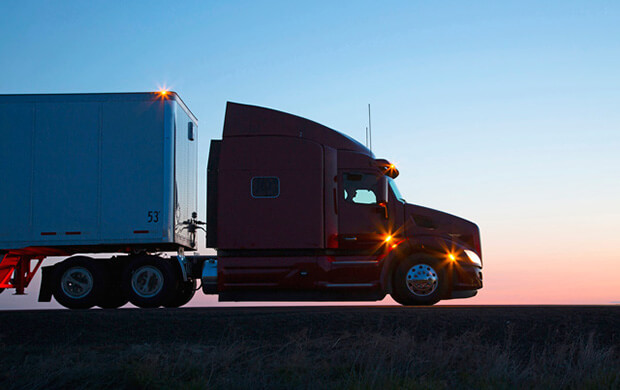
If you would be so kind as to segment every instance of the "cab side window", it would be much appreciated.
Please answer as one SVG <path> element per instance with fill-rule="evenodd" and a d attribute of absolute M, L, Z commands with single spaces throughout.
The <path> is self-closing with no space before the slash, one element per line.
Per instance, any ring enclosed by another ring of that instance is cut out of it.
<path fill-rule="evenodd" d="M 377 177 L 373 175 L 361 173 L 352 173 L 344 173 L 343 178 L 344 198 L 347 202 L 359 204 L 377 204 Z"/>
<path fill-rule="evenodd" d="M 253 177 L 251 180 L 251 194 L 253 198 L 275 198 L 279 197 L 280 193 L 280 181 L 278 177 Z"/>

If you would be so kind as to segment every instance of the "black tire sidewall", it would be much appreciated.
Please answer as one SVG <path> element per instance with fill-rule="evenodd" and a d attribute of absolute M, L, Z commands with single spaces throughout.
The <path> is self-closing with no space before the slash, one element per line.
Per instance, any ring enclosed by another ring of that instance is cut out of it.
<path fill-rule="evenodd" d="M 101 309 L 113 309 L 118 308 L 128 303 L 129 301 L 121 284 L 122 274 L 121 276 L 122 266 L 117 260 L 111 259 L 106 259 L 101 261 L 101 265 L 105 268 L 108 281 L 107 288 L 103 295 L 103 296 L 98 305 Z"/>
<path fill-rule="evenodd" d="M 103 309 L 116 309 L 126 304 L 130 301 L 125 294 L 124 290 L 117 285 L 110 285 L 111 288 L 106 291 L 105 292 L 98 306 Z"/>
<path fill-rule="evenodd" d="M 393 275 L 392 284 L 392 297 L 399 303 L 403 305 L 432 305 L 438 302 L 446 295 L 446 291 L 448 287 L 446 264 L 440 260 L 426 255 L 416 255 L 403 260 L 397 267 Z M 418 296 L 412 293 L 408 288 L 405 281 L 407 273 L 412 267 L 419 264 L 425 264 L 432 267 L 437 273 L 438 277 L 438 285 L 436 290 L 431 294 L 427 296 Z"/>
<path fill-rule="evenodd" d="M 102 300 L 98 305 L 101 309 L 115 309 L 125 305 L 130 301 L 127 298 L 123 293 L 119 292 L 112 292 L 108 291 L 105 295 Z"/>
<path fill-rule="evenodd" d="M 63 261 L 55 266 L 53 281 L 53 294 L 56 301 L 65 307 L 72 309 L 88 309 L 98 304 L 101 300 L 105 291 L 107 282 L 106 273 L 104 269 L 99 262 L 91 258 L 81 257 L 73 257 Z M 69 296 L 62 290 L 61 281 L 62 276 L 66 271 L 73 267 L 82 267 L 86 269 L 90 272 L 93 279 L 93 286 L 89 294 L 81 298 L 76 299 Z"/>
<path fill-rule="evenodd" d="M 143 308 L 154 308 L 168 305 L 175 297 L 178 284 L 178 278 L 171 262 L 162 258 L 154 256 L 143 256 L 132 260 L 122 273 L 122 287 L 125 294 L 129 301 L 136 306 Z M 164 280 L 162 288 L 155 296 L 146 298 L 139 295 L 132 289 L 131 280 L 134 272 L 141 267 L 147 265 L 156 267 L 162 274 Z"/>
<path fill-rule="evenodd" d="M 190 280 L 185 282 L 181 282 L 173 300 L 165 306 L 171 308 L 177 308 L 182 306 L 188 303 L 192 299 L 195 294 L 196 288 L 196 280 Z"/>

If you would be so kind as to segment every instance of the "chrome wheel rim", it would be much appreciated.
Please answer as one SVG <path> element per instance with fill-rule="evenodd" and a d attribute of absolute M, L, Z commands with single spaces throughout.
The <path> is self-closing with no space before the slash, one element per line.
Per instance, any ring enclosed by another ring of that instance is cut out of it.
<path fill-rule="evenodd" d="M 434 268 L 426 264 L 417 264 L 409 269 L 406 275 L 406 285 L 410 292 L 417 296 L 428 296 L 435 292 L 438 286 L 438 275 Z"/>
<path fill-rule="evenodd" d="M 62 274 L 61 281 L 61 289 L 65 295 L 73 299 L 79 299 L 88 295 L 93 290 L 93 276 L 89 270 L 83 267 L 71 267 Z"/>
<path fill-rule="evenodd" d="M 164 282 L 164 278 L 162 272 L 157 267 L 150 265 L 146 265 L 137 269 L 132 275 L 131 284 L 133 291 L 139 296 L 143 298 L 151 298 L 157 295 L 162 290 Z"/>

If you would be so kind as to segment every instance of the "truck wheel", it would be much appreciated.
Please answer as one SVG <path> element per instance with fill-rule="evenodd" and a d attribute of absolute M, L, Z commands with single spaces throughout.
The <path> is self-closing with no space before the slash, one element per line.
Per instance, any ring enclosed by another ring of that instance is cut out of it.
<path fill-rule="evenodd" d="M 56 265 L 53 280 L 53 294 L 56 300 L 62 305 L 70 309 L 87 309 L 92 307 L 98 303 L 102 297 L 106 286 L 106 279 L 105 270 L 100 263 L 91 258 L 79 256 L 68 259 Z"/>
<path fill-rule="evenodd" d="M 178 277 L 172 264 L 168 261 L 159 257 L 153 256 L 143 256 L 133 260 L 123 272 L 122 282 L 124 291 L 130 302 L 135 305 L 142 308 L 153 308 L 166 305 L 174 299 L 178 284 Z"/>
<path fill-rule="evenodd" d="M 114 309 L 118 308 L 127 304 L 129 300 L 122 289 L 121 289 L 117 288 L 110 289 L 106 291 L 101 302 L 97 305 L 103 309 Z"/>
<path fill-rule="evenodd" d="M 121 285 L 121 277 L 122 265 L 117 260 L 109 259 L 99 260 L 106 270 L 108 284 L 101 301 L 98 306 L 103 309 L 113 309 L 118 308 L 127 304 L 129 300 Z"/>
<path fill-rule="evenodd" d="M 399 303 L 406 306 L 413 305 L 432 305 L 436 303 L 443 297 L 448 286 L 445 267 L 437 260 L 431 257 L 421 256 L 417 256 L 404 260 L 396 269 L 393 276 L 392 292 L 391 297 Z"/>
<path fill-rule="evenodd" d="M 175 295 L 174 299 L 169 303 L 165 305 L 165 307 L 174 308 L 180 307 L 188 303 L 193 297 L 195 293 L 196 289 L 196 280 L 192 280 L 180 283 Z"/>

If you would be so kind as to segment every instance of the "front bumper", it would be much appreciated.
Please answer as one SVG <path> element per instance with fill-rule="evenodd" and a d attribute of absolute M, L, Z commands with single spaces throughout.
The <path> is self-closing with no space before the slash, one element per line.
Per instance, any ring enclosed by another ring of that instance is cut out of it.
<path fill-rule="evenodd" d="M 472 297 L 476 295 L 478 290 L 458 290 L 456 291 L 452 291 L 450 297 L 447 299 L 452 299 L 467 298 Z"/>
<path fill-rule="evenodd" d="M 482 269 L 476 265 L 459 263 L 454 264 L 452 278 L 452 291 L 476 290 L 483 287 L 482 277 Z"/>

